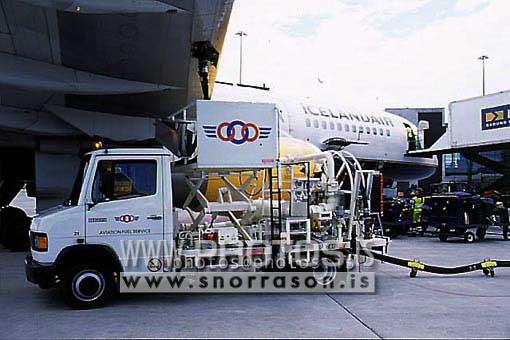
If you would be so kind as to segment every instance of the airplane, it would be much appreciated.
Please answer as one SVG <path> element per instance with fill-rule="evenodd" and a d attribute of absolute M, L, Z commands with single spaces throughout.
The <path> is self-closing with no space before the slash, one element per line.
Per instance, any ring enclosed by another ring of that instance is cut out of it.
<path fill-rule="evenodd" d="M 396 181 L 411 181 L 423 179 L 433 175 L 439 165 L 436 157 L 412 157 L 407 153 L 418 145 L 418 129 L 413 123 L 399 116 L 386 112 L 378 112 L 362 113 L 351 110 L 340 109 L 337 105 L 319 104 L 311 104 L 307 100 L 279 97 L 267 92 L 244 87 L 229 85 L 224 86 L 220 83 L 216 85 L 213 100 L 245 101 L 254 102 L 268 102 L 275 103 L 279 109 L 280 129 L 282 134 L 309 142 L 324 151 L 344 149 L 355 155 L 367 169 L 377 169 L 388 179 Z"/>

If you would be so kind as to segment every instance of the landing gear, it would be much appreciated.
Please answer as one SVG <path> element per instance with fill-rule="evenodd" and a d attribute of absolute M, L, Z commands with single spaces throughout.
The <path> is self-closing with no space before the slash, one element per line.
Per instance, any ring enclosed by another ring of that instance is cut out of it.
<path fill-rule="evenodd" d="M 199 74 L 204 100 L 210 100 L 209 75 L 209 66 L 217 67 L 219 56 L 219 54 L 210 41 L 198 41 L 193 43 L 192 52 L 192 56 L 198 59 L 198 76 Z"/>
<path fill-rule="evenodd" d="M 442 242 L 446 242 L 448 238 L 448 235 L 443 234 L 439 234 L 439 240 Z"/>
<path fill-rule="evenodd" d="M 5 247 L 14 251 L 28 251 L 30 247 L 29 236 L 28 236 L 31 220 L 24 211 L 18 208 L 9 206 L 0 210 L 0 243 Z"/>

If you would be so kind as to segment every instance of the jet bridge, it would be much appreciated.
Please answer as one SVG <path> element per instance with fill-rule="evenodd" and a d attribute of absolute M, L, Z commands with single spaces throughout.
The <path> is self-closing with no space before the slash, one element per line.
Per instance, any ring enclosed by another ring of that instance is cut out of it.
<path fill-rule="evenodd" d="M 458 101 L 450 102 L 448 116 L 448 128 L 444 135 L 428 149 L 410 152 L 411 155 L 422 156 L 441 154 L 459 153 L 466 158 L 504 176 L 494 185 L 500 188 L 506 188 L 510 187 L 508 179 L 510 172 L 510 165 L 503 162 L 499 162 L 485 156 L 483 152 L 510 149 L 510 90 L 483 96 Z"/>

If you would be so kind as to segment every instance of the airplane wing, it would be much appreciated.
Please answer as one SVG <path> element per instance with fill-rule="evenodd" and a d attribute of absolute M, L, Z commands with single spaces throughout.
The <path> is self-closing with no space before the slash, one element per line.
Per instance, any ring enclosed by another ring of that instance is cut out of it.
<path fill-rule="evenodd" d="M 162 117 L 185 106 L 192 100 L 202 98 L 202 88 L 198 72 L 198 60 L 192 56 L 192 45 L 197 42 L 210 42 L 217 51 L 221 51 L 226 30 L 232 8 L 233 0 L 70 0 L 0 0 L 0 93 L 0 130 L 2 126 L 2 113 L 17 111 L 27 116 L 27 126 L 33 119 L 42 119 L 40 113 L 52 113 L 45 109 L 46 105 L 81 110 L 85 112 L 148 117 Z M 209 76 L 209 89 L 213 88 L 217 70 L 211 66 Z"/>

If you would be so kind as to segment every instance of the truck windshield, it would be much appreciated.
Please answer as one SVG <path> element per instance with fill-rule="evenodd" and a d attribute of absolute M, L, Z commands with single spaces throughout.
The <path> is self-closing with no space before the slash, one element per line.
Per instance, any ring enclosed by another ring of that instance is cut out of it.
<path fill-rule="evenodd" d="M 78 204 L 79 197 L 80 195 L 84 177 L 90 160 L 90 155 L 86 155 L 86 156 L 82 158 L 79 169 L 74 182 L 71 194 L 69 198 L 65 203 L 66 205 L 70 206 L 74 206 Z"/>

